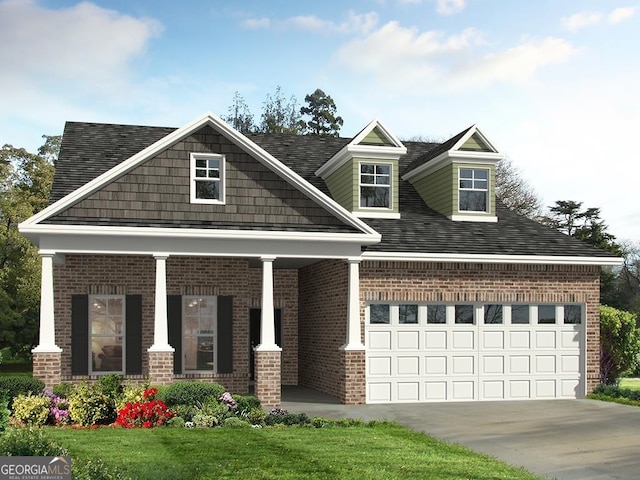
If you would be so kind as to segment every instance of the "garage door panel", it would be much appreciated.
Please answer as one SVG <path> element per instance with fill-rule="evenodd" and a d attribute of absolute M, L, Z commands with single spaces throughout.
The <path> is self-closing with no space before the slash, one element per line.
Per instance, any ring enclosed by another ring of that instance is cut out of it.
<path fill-rule="evenodd" d="M 540 374 L 556 373 L 556 355 L 536 355 L 535 357 L 536 361 L 535 362 L 536 368 L 535 373 Z"/>
<path fill-rule="evenodd" d="M 509 332 L 510 346 L 511 349 L 522 349 L 529 350 L 531 347 L 531 332 L 527 330 L 513 331 L 513 330 Z"/>
<path fill-rule="evenodd" d="M 368 337 L 369 342 L 368 347 L 375 350 L 391 350 L 392 346 L 391 339 L 392 335 L 391 331 L 370 331 Z"/>
<path fill-rule="evenodd" d="M 465 356 L 457 355 L 452 357 L 452 368 L 450 373 L 453 375 L 475 375 L 475 356 Z"/>
<path fill-rule="evenodd" d="M 535 344 L 535 348 L 540 349 L 556 349 L 556 330 L 540 330 L 535 332 L 535 338 L 536 340 Z"/>
<path fill-rule="evenodd" d="M 451 332 L 452 339 L 451 345 L 453 350 L 457 350 L 466 349 L 471 350 L 475 349 L 475 331 L 455 331 L 455 330 Z"/>
<path fill-rule="evenodd" d="M 451 399 L 460 401 L 461 400 L 472 400 L 476 399 L 475 390 L 477 383 L 475 379 L 470 379 L 466 380 L 454 380 L 450 382 L 451 388 Z"/>
<path fill-rule="evenodd" d="M 579 390 L 580 384 L 579 380 L 575 379 L 564 379 L 560 381 L 561 385 L 561 394 L 563 398 L 576 398 L 579 394 Z"/>
<path fill-rule="evenodd" d="M 482 380 L 481 383 L 481 400 L 500 400 L 505 399 L 505 382 L 502 380 Z"/>
<path fill-rule="evenodd" d="M 509 391 L 511 399 L 531 399 L 531 381 L 527 379 L 513 379 L 509 381 Z"/>
<path fill-rule="evenodd" d="M 448 360 L 447 356 L 426 356 L 425 359 L 425 375 L 447 375 L 447 368 Z"/>
<path fill-rule="evenodd" d="M 448 381 L 428 381 L 424 383 L 425 391 L 425 395 L 424 397 L 426 401 L 445 401 L 448 399 L 447 395 L 447 391 Z"/>
<path fill-rule="evenodd" d="M 374 357 L 369 357 L 367 364 L 367 374 L 370 376 L 390 376 L 392 373 L 391 369 L 392 361 L 391 356 L 378 356 Z"/>
<path fill-rule="evenodd" d="M 419 396 L 420 386 L 420 382 L 418 381 L 411 382 L 405 381 L 398 381 L 397 384 L 397 393 L 396 391 L 397 400 L 401 402 L 416 402 L 420 400 L 420 394 Z"/>
<path fill-rule="evenodd" d="M 491 356 L 485 355 L 482 359 L 481 365 L 482 365 L 481 375 L 487 374 L 491 375 L 498 374 L 504 374 L 504 357 L 500 355 Z"/>
<path fill-rule="evenodd" d="M 577 353 L 576 355 L 561 355 L 561 367 L 560 369 L 561 373 L 580 373 L 580 357 Z"/>
<path fill-rule="evenodd" d="M 445 350 L 448 348 L 447 335 L 447 331 L 425 331 L 425 348 L 428 350 Z"/>
<path fill-rule="evenodd" d="M 505 349 L 505 333 L 502 331 L 484 331 L 482 334 L 482 348 L 487 350 L 490 349 Z"/>
<path fill-rule="evenodd" d="M 572 348 L 579 349 L 580 343 L 580 333 L 575 331 L 562 331 L 561 334 L 561 348 L 566 349 Z"/>
<path fill-rule="evenodd" d="M 509 362 L 510 368 L 509 373 L 514 374 L 531 374 L 531 359 L 530 355 L 509 355 Z"/>
<path fill-rule="evenodd" d="M 414 356 L 403 356 L 397 358 L 397 374 L 400 376 L 412 375 L 416 375 L 416 376 L 420 374 L 419 363 L 420 365 L 420 359 L 418 355 Z"/>
<path fill-rule="evenodd" d="M 375 403 L 388 403 L 392 401 L 391 396 L 392 382 L 391 381 L 387 382 L 368 382 L 368 398 L 370 402 Z"/>
<path fill-rule="evenodd" d="M 418 331 L 398 331 L 396 336 L 397 342 L 397 348 L 400 350 L 415 350 L 419 349 L 419 339 L 420 335 Z"/>
<path fill-rule="evenodd" d="M 556 398 L 556 379 L 534 379 L 535 389 L 535 394 L 536 398 Z"/>

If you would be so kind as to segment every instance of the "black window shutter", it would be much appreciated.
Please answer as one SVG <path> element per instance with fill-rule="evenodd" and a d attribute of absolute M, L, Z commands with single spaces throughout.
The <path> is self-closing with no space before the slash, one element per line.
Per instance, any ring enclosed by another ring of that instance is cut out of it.
<path fill-rule="evenodd" d="M 89 324 L 88 326 L 89 306 L 88 295 L 71 295 L 71 302 L 71 369 L 73 375 L 88 375 L 89 362 Z"/>
<path fill-rule="evenodd" d="M 218 319 L 217 326 L 218 340 L 217 345 L 218 349 L 217 360 L 218 364 L 217 369 L 217 373 L 233 373 L 233 297 L 229 296 L 218 296 Z"/>
<path fill-rule="evenodd" d="M 179 295 L 167 295 L 168 336 L 169 344 L 175 349 L 174 356 L 174 374 L 182 374 L 182 297 Z"/>
<path fill-rule="evenodd" d="M 142 295 L 126 295 L 126 323 L 125 327 L 126 337 L 126 374 L 137 375 L 142 374 Z"/>

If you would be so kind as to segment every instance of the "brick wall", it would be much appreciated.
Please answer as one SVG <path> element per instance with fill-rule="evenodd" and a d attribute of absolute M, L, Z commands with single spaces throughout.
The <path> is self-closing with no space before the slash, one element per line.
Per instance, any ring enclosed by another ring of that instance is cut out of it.
<path fill-rule="evenodd" d="M 60 384 L 62 380 L 61 371 L 61 353 L 33 353 L 33 367 L 34 377 L 42 380 L 47 387 L 51 387 Z"/>
<path fill-rule="evenodd" d="M 361 318 L 364 318 L 364 307 L 366 302 L 375 301 L 462 302 L 495 303 L 586 303 L 586 317 L 587 337 L 586 360 L 587 365 L 586 380 L 587 392 L 591 391 L 599 382 L 599 268 L 595 266 L 473 264 L 467 263 L 377 262 L 362 262 L 360 271 L 361 305 Z"/>
<path fill-rule="evenodd" d="M 148 256 L 67 255 L 65 264 L 54 266 L 56 344 L 62 348 L 62 376 L 65 382 L 87 378 L 71 376 L 71 295 L 96 293 L 107 294 L 133 294 L 142 295 L 142 313 L 143 375 L 149 375 L 149 362 L 147 350 L 153 342 L 155 277 L 155 260 Z M 211 374 L 194 374 L 180 375 L 175 378 L 201 379 L 221 383 L 237 393 L 247 392 L 249 376 L 249 308 L 260 308 L 261 298 L 262 268 L 249 268 L 249 260 L 240 258 L 184 257 L 175 256 L 167 259 L 167 294 L 172 295 L 210 295 L 233 296 L 234 337 L 233 350 L 234 374 L 215 375 Z M 298 371 L 297 360 L 297 271 L 274 269 L 274 305 L 283 310 L 282 380 L 288 384 L 297 384 Z"/>
<path fill-rule="evenodd" d="M 301 269 L 299 273 L 299 384 L 328 394 L 337 398 L 344 398 L 344 362 L 339 348 L 346 343 L 347 320 L 348 263 L 338 260 L 326 260 Z"/>

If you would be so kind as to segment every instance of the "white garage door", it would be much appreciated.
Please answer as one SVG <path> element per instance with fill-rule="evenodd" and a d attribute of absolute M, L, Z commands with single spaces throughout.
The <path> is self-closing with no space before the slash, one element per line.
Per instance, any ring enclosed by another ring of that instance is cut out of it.
<path fill-rule="evenodd" d="M 584 335 L 583 306 L 574 304 L 552 305 L 453 305 L 392 304 L 376 303 L 368 305 L 366 323 L 367 371 L 367 403 L 419 402 L 571 398 L 584 396 Z"/>

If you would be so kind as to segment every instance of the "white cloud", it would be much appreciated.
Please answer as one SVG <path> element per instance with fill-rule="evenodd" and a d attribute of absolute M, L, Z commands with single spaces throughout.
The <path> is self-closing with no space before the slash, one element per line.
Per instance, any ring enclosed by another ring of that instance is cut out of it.
<path fill-rule="evenodd" d="M 46 76 L 49 82 L 53 79 L 69 80 L 76 83 L 90 82 L 92 88 L 106 87 L 126 75 L 133 60 L 143 54 L 151 37 L 160 34 L 161 25 L 153 19 L 138 19 L 84 2 L 69 8 L 58 10 L 48 10 L 31 0 L 21 1 L 14 0 L 0 2 L 0 44 L 12 47 L 0 49 L 0 62 L 4 71 L 0 83 L 3 87 L 12 86 L 18 88 L 24 82 L 37 84 L 39 78 Z"/>
<path fill-rule="evenodd" d="M 436 11 L 441 14 L 445 15 L 449 15 L 457 13 L 463 10 L 466 6 L 466 0 L 436 0 Z"/>
<path fill-rule="evenodd" d="M 635 7 L 622 7 L 614 10 L 607 15 L 607 19 L 608 23 L 614 24 L 622 22 L 627 20 L 632 17 L 635 13 L 636 9 Z"/>
<path fill-rule="evenodd" d="M 607 14 L 600 12 L 579 12 L 561 20 L 563 25 L 567 30 L 576 31 L 591 26 L 602 23 L 604 21 L 610 24 L 616 24 L 627 20 L 635 14 L 636 7 L 621 7 L 615 9 Z"/>
<path fill-rule="evenodd" d="M 570 43 L 562 39 L 549 37 L 541 41 L 528 41 L 501 52 L 488 54 L 473 63 L 464 65 L 456 71 L 451 72 L 451 78 L 452 86 L 460 88 L 482 86 L 494 83 L 508 83 L 521 84 L 530 81 L 541 68 L 552 64 L 563 63 L 579 52 Z"/>
<path fill-rule="evenodd" d="M 242 26 L 246 28 L 253 29 L 269 28 L 271 23 L 269 18 L 265 17 L 259 18 L 252 18 L 246 19 L 241 22 Z"/>
<path fill-rule="evenodd" d="M 322 19 L 314 15 L 300 16 L 292 17 L 284 21 L 284 24 L 305 30 L 318 32 L 341 33 L 368 33 L 378 24 L 378 14 L 374 12 L 370 12 L 363 14 L 357 14 L 352 11 L 348 11 L 346 20 L 339 23 Z"/>
<path fill-rule="evenodd" d="M 531 80 L 540 69 L 548 65 L 565 61 L 578 52 L 568 41 L 556 38 L 548 38 L 537 41 L 530 40 L 503 51 L 483 53 L 487 45 L 482 33 L 472 28 L 466 29 L 458 34 L 448 35 L 435 31 L 421 32 L 414 28 L 403 27 L 397 22 L 390 22 L 364 38 L 355 39 L 343 45 L 335 54 L 335 61 L 343 68 L 375 80 L 380 84 L 402 91 L 422 92 L 447 91 L 482 87 L 496 83 L 512 83 L 521 84 Z"/>

